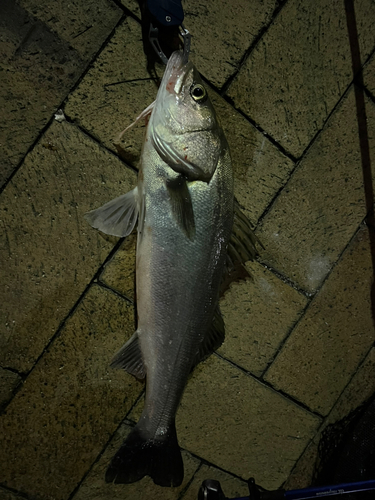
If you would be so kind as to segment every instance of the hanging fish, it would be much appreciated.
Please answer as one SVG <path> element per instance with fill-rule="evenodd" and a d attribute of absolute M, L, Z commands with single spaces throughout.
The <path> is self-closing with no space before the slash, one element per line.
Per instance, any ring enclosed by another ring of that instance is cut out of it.
<path fill-rule="evenodd" d="M 233 192 L 233 177 L 229 149 L 204 85 L 196 69 L 182 52 L 174 52 L 168 62 L 156 100 L 141 116 L 151 113 L 141 157 L 137 187 L 85 216 L 93 227 L 108 234 L 125 238 L 139 222 L 136 256 L 136 286 L 138 321 L 137 331 L 115 356 L 110 366 L 124 369 L 140 379 L 146 378 L 146 393 L 144 409 L 138 422 L 112 460 L 106 473 L 106 482 L 131 483 L 149 474 L 156 484 L 163 486 L 179 486 L 183 479 L 183 465 L 175 428 L 175 414 L 189 375 L 195 365 L 221 345 L 224 339 L 224 326 L 218 305 L 220 286 L 228 266 L 234 268 L 238 262 L 243 262 L 254 256 L 254 240 L 246 218 L 235 206 Z"/>

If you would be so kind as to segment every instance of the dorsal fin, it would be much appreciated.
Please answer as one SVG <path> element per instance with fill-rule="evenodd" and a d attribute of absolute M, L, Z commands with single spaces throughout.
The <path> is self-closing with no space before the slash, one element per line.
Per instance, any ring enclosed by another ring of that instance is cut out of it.
<path fill-rule="evenodd" d="M 257 244 L 263 248 L 262 244 L 253 232 L 252 226 L 249 220 L 241 210 L 237 200 L 234 200 L 234 220 L 232 232 L 228 246 L 225 269 L 221 284 L 220 295 L 223 295 L 232 282 L 243 280 L 250 277 L 250 276 L 244 265 L 248 261 L 254 260 L 258 253 Z"/>

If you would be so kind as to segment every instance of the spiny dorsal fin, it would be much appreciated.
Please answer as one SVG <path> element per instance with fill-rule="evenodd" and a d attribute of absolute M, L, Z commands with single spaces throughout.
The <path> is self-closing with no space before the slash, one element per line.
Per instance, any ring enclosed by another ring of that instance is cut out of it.
<path fill-rule="evenodd" d="M 226 263 L 220 290 L 220 295 L 223 295 L 232 282 L 243 280 L 250 278 L 250 276 L 244 265 L 247 261 L 254 260 L 258 253 L 257 245 L 263 246 L 254 233 L 250 222 L 241 210 L 237 200 L 234 200 L 234 222 L 231 237 L 228 245 Z"/>
<path fill-rule="evenodd" d="M 110 365 L 112 369 L 113 368 L 123 369 L 137 378 L 141 380 L 145 378 L 146 374 L 146 369 L 143 360 L 141 349 L 139 343 L 138 332 L 136 331 L 133 335 L 122 347 L 113 357 Z"/>
<path fill-rule="evenodd" d="M 85 214 L 85 218 L 91 226 L 107 234 L 119 237 L 124 237 L 130 234 L 134 228 L 138 217 L 138 190 L 136 186 L 133 190 L 112 200 L 101 207 Z"/>

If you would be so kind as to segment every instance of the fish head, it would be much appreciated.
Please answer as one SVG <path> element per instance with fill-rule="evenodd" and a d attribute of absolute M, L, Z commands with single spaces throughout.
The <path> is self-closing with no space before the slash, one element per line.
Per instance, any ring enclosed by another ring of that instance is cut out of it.
<path fill-rule="evenodd" d="M 169 60 L 159 89 L 149 124 L 151 137 L 156 150 L 165 162 L 175 171 L 183 175 L 189 180 L 201 180 L 208 183 L 216 169 L 220 156 L 226 144 L 224 135 L 221 129 L 205 86 L 196 68 L 192 63 L 187 61 L 182 52 L 177 51 L 172 54 Z"/>

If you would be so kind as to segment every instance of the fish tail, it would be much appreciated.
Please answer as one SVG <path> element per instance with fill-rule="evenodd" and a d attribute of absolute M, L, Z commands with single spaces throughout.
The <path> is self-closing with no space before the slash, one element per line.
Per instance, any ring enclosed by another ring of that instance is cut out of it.
<path fill-rule="evenodd" d="M 150 476 L 157 485 L 169 487 L 174 487 L 179 486 L 182 482 L 184 474 L 183 465 L 181 454 L 177 439 L 175 424 L 173 423 L 166 431 L 158 436 L 151 439 L 145 437 L 145 434 L 137 425 L 131 432 L 112 460 L 106 472 L 106 482 L 123 483 L 131 483 L 139 480 L 146 475 Z"/>

